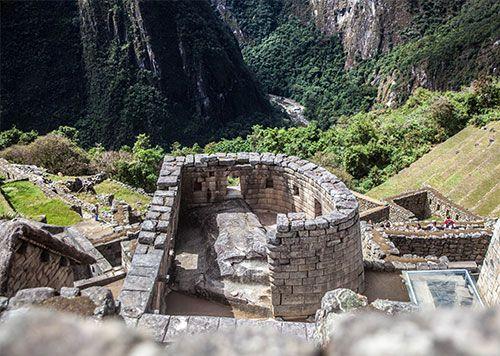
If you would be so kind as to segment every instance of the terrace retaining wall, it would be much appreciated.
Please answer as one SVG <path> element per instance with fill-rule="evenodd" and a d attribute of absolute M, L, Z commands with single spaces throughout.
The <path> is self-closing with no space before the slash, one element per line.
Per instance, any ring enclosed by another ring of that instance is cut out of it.
<path fill-rule="evenodd" d="M 500 304 L 500 220 L 498 220 L 496 224 L 494 233 L 489 246 L 481 271 L 477 284 L 478 289 L 485 304 L 492 306 Z"/>

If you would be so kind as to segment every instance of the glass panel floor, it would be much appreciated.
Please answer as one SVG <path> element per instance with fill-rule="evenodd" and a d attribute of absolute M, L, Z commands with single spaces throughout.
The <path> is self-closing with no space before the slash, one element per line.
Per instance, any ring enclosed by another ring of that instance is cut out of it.
<path fill-rule="evenodd" d="M 404 271 L 403 274 L 407 287 L 411 301 L 421 307 L 427 309 L 432 309 L 446 307 L 469 307 L 476 308 L 484 307 L 474 283 L 467 270 L 431 270 L 429 271 Z"/>

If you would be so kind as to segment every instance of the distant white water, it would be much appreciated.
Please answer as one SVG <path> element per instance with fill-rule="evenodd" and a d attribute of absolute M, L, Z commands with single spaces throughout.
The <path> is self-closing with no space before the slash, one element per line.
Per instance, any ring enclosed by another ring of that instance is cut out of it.
<path fill-rule="evenodd" d="M 308 120 L 305 118 L 304 113 L 305 108 L 299 103 L 289 98 L 269 94 L 268 96 L 270 101 L 275 104 L 283 108 L 293 122 L 298 125 L 305 126 L 309 124 Z"/>

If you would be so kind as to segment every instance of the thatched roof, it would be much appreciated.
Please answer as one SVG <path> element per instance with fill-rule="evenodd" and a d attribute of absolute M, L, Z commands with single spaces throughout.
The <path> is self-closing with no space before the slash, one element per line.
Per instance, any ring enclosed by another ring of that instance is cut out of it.
<path fill-rule="evenodd" d="M 11 260 L 15 253 L 15 249 L 19 240 L 22 240 L 58 255 L 63 256 L 78 264 L 92 264 L 97 262 L 93 257 L 74 246 L 66 237 L 56 236 L 26 219 L 15 219 L 0 223 L 0 285 L 8 276 L 11 264 Z"/>

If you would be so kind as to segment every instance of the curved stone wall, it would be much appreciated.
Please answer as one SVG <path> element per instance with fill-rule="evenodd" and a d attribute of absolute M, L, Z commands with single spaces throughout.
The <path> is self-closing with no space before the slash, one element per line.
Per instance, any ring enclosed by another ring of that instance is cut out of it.
<path fill-rule="evenodd" d="M 147 300 L 148 308 L 162 310 L 161 295 L 173 252 L 163 254 L 174 246 L 177 221 L 180 207 L 188 208 L 205 205 L 241 196 L 254 210 L 265 210 L 278 213 L 276 230 L 271 234 L 268 244 L 273 314 L 277 316 L 288 318 L 299 318 L 313 315 L 320 306 L 321 299 L 326 291 L 341 287 L 359 291 L 363 289 L 364 277 L 358 207 L 356 199 L 347 187 L 334 175 L 313 163 L 292 156 L 252 153 L 192 155 L 184 157 L 165 157 L 153 202 L 146 221 L 142 225 L 137 252 L 132 261 L 131 271 L 135 275 L 134 263 L 142 272 L 150 260 L 158 264 L 157 271 L 153 275 L 158 283 L 141 291 L 141 300 Z M 240 178 L 240 190 L 228 187 L 228 176 Z M 128 276 L 122 294 L 127 294 L 127 288 L 132 288 L 132 283 L 127 284 Z M 150 258 L 139 256 L 144 252 L 153 254 Z"/>

